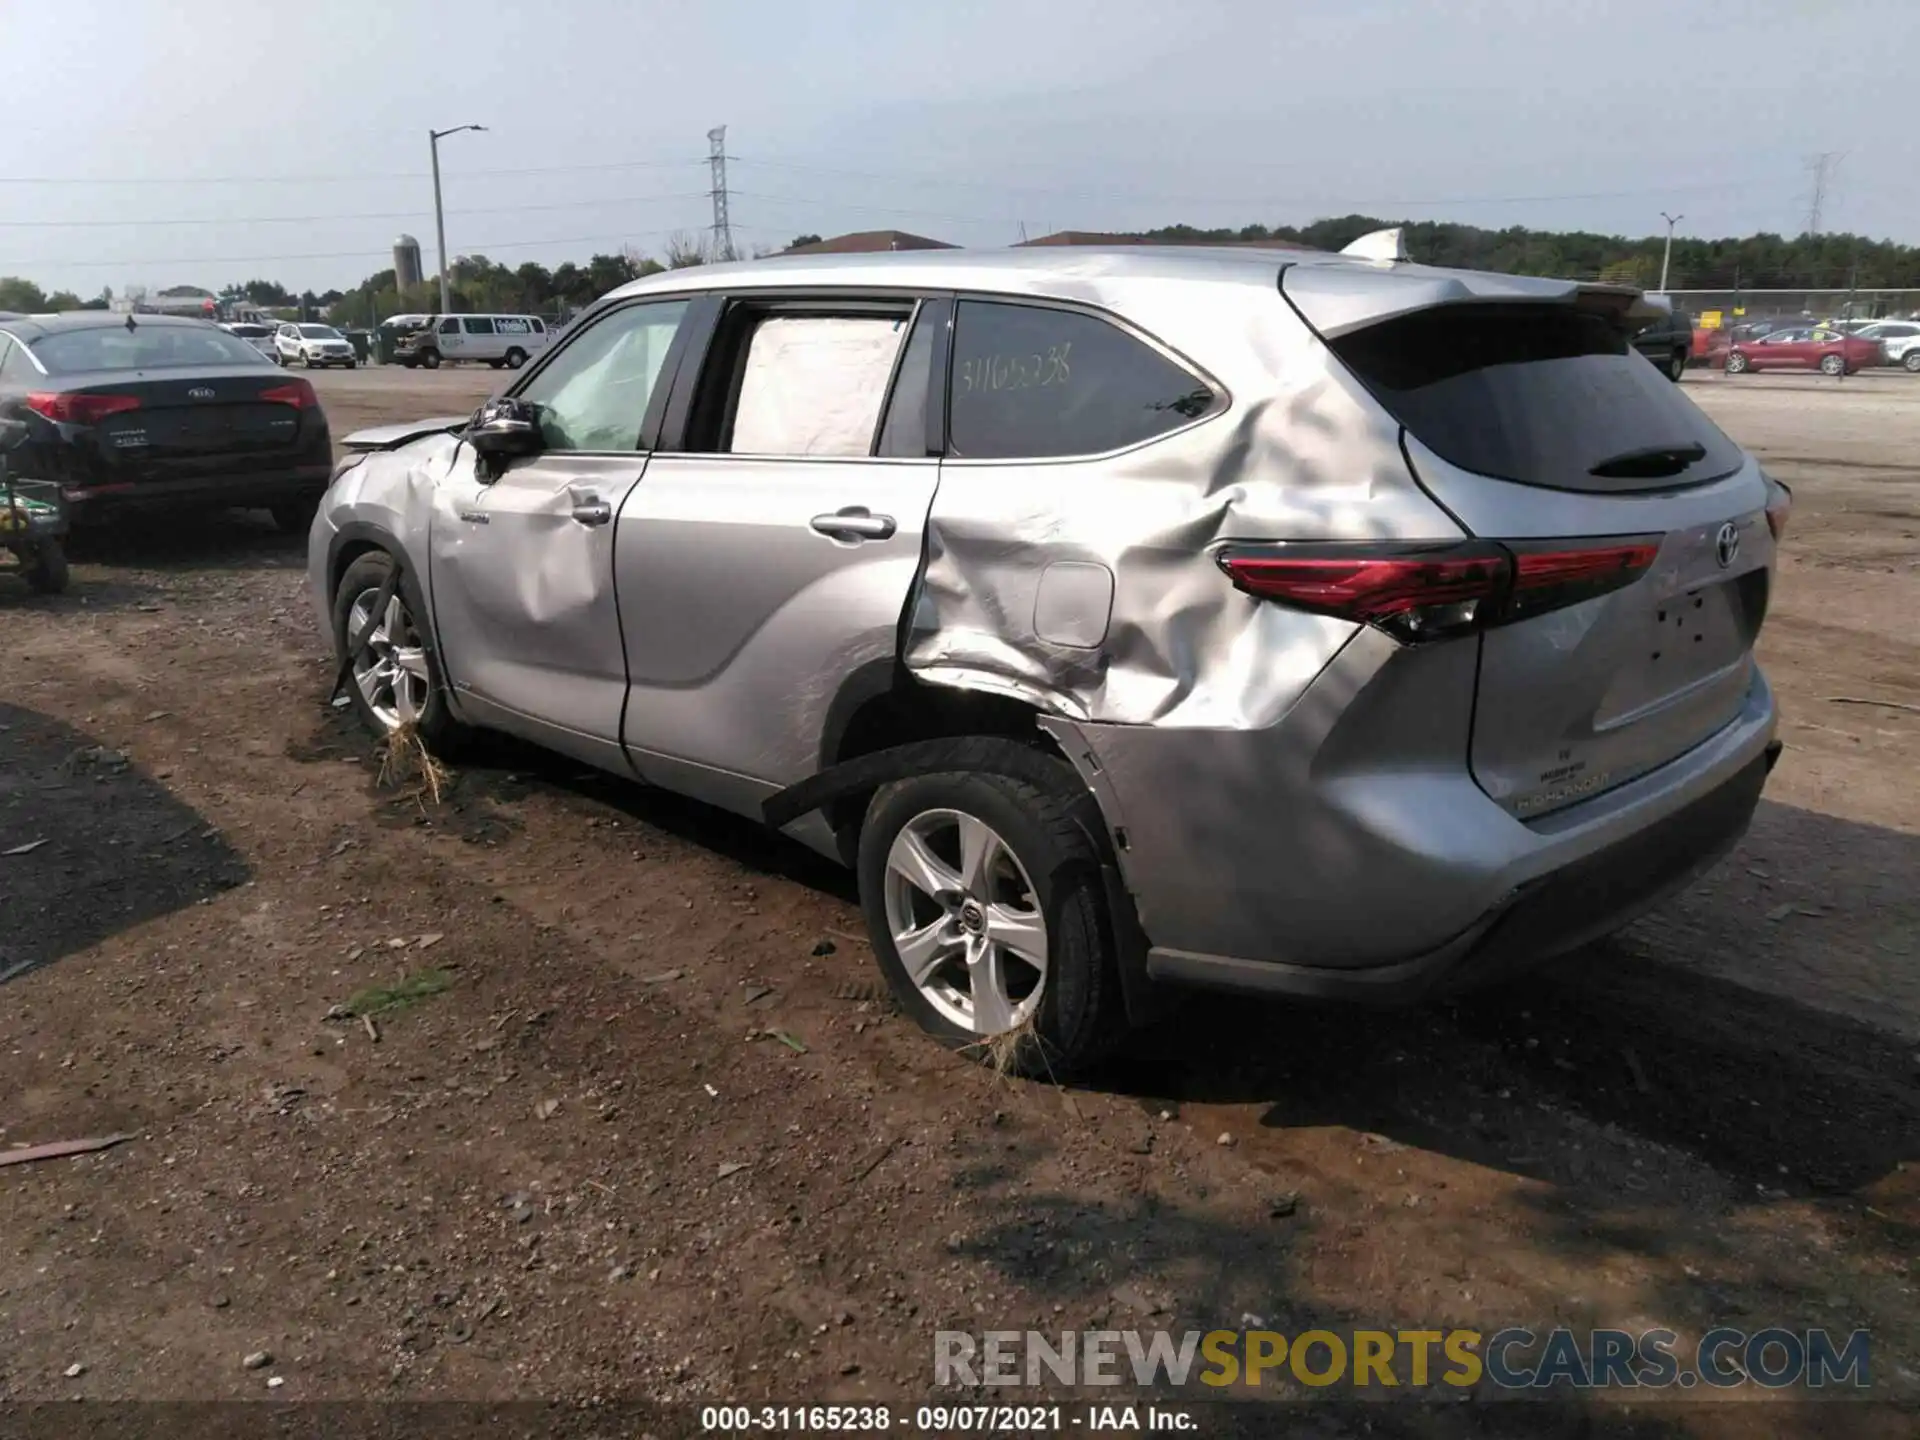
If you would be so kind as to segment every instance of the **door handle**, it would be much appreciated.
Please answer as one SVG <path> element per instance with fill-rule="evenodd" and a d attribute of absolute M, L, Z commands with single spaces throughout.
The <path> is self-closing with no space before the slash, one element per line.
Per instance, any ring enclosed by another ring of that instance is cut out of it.
<path fill-rule="evenodd" d="M 607 524 L 613 519 L 613 507 L 607 502 L 593 497 L 575 502 L 571 512 L 572 517 L 576 522 L 588 526 L 599 526 Z"/>
<path fill-rule="evenodd" d="M 834 513 L 814 516 L 810 523 L 813 530 L 832 539 L 844 541 L 882 540 L 892 537 L 897 528 L 894 518 L 886 515 L 874 515 L 863 506 L 851 506 Z"/>

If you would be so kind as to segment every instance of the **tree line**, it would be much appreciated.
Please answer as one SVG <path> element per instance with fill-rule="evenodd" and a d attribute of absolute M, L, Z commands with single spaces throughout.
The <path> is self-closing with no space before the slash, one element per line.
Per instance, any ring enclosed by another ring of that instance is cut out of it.
<path fill-rule="evenodd" d="M 1659 281 L 1665 236 L 1634 238 L 1585 232 L 1549 232 L 1515 226 L 1497 230 L 1448 222 L 1396 221 L 1358 214 L 1314 221 L 1310 224 L 1207 229 L 1175 224 L 1144 232 L 1150 239 L 1193 242 L 1279 240 L 1336 251 L 1366 232 L 1401 225 L 1409 254 L 1422 263 L 1453 268 L 1612 281 L 1652 289 Z M 1844 234 L 1761 235 L 1716 239 L 1674 237 L 1668 285 L 1675 290 L 1878 289 L 1920 289 L 1920 247 Z M 659 259 L 632 248 L 550 268 L 536 261 L 511 267 L 478 254 L 456 258 L 448 267 L 450 288 L 457 310 L 566 314 L 637 277 L 716 258 L 698 237 L 673 237 Z M 431 313 L 441 308 L 436 276 L 403 290 L 388 267 L 344 291 L 297 292 L 260 278 L 227 285 L 217 295 L 271 309 L 324 314 L 336 324 L 367 327 L 398 313 Z M 85 301 L 71 291 L 46 292 L 28 279 L 0 277 L 0 311 L 40 312 L 109 307 L 112 290 Z M 795 237 L 795 245 L 820 239 L 810 234 Z M 174 286 L 169 293 L 204 293 Z"/>
<path fill-rule="evenodd" d="M 1396 221 L 1358 214 L 1316 221 L 1303 227 L 1251 225 L 1237 229 L 1202 229 L 1178 224 L 1146 232 L 1153 239 L 1194 242 L 1274 239 L 1335 251 L 1370 231 L 1401 226 L 1408 253 L 1419 262 L 1443 267 L 1617 282 L 1652 288 L 1659 283 L 1665 235 L 1632 238 L 1585 232 L 1549 232 L 1517 227 L 1495 230 L 1450 222 Z M 1714 239 L 1674 237 L 1668 288 L 1697 290 L 1867 288 L 1920 289 L 1920 248 L 1848 234 L 1804 234 L 1792 238 L 1764 232 L 1746 237 Z"/>

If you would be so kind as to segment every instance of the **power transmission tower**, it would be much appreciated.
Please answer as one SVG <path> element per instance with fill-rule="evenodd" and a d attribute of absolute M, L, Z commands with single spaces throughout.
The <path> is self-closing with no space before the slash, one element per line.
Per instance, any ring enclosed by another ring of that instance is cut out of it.
<path fill-rule="evenodd" d="M 712 212 L 712 243 L 715 260 L 733 260 L 735 255 L 728 210 L 728 188 L 726 171 L 725 134 L 727 128 L 723 125 L 709 130 Z"/>
<path fill-rule="evenodd" d="M 1808 159 L 1807 166 L 1812 175 L 1812 184 L 1806 229 L 1808 234 L 1816 236 L 1820 233 L 1824 206 L 1835 174 L 1842 156 L 1841 152 L 1822 152 Z"/>

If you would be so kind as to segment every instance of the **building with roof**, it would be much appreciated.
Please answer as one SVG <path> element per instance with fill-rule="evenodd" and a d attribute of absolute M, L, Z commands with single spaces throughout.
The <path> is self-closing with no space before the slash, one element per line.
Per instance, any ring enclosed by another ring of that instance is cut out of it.
<path fill-rule="evenodd" d="M 790 248 L 780 253 L 792 255 L 809 254 L 862 253 L 947 249 L 960 248 L 948 242 L 897 230 L 878 230 L 863 232 L 853 232 Z"/>

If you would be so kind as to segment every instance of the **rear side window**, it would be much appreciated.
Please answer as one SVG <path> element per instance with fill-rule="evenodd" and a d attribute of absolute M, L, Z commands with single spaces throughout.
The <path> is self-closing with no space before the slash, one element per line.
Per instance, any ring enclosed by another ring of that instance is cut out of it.
<path fill-rule="evenodd" d="M 1441 457 L 1465 469 L 1505 480 L 1575 491 L 1618 491 L 1700 483 L 1734 471 L 1743 462 L 1738 448 L 1658 370 L 1644 363 L 1610 315 L 1559 304 L 1494 303 L 1435 306 L 1336 337 L 1330 346 L 1400 424 Z"/>
<path fill-rule="evenodd" d="M 729 439 L 722 448 L 736 454 L 849 457 L 871 455 L 877 426 L 906 328 L 904 316 L 771 315 L 759 320 L 748 339 Z"/>
<path fill-rule="evenodd" d="M 526 319 L 518 317 L 500 317 L 494 321 L 494 327 L 497 332 L 503 334 L 529 334 L 529 325 Z"/>
<path fill-rule="evenodd" d="M 958 304 L 950 388 L 949 453 L 956 458 L 1005 459 L 1096 455 L 1140 443 L 1183 426 L 1213 410 L 1218 398 L 1206 383 L 1144 341 L 1101 318 L 1067 310 L 1023 304 L 967 300 Z"/>

